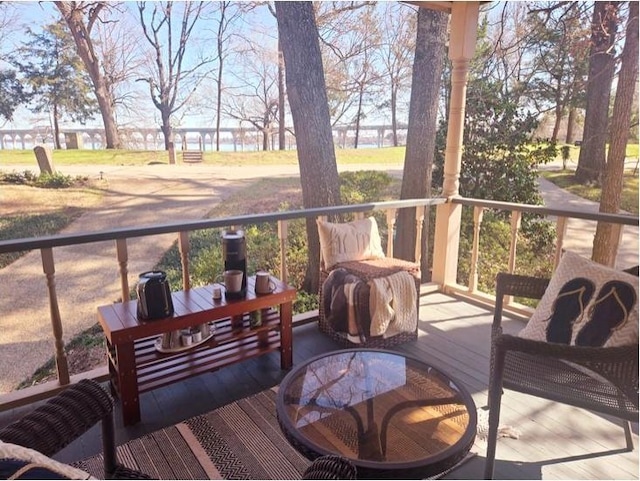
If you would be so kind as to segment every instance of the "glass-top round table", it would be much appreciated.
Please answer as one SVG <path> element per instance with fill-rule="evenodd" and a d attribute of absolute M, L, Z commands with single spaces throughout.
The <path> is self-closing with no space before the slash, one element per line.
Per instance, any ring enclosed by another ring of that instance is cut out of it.
<path fill-rule="evenodd" d="M 329 454 L 335 454 L 348 458 L 357 468 L 359 478 L 422 478 L 435 475 L 448 469 L 464 458 L 475 441 L 477 416 L 474 401 L 464 387 L 444 372 L 414 358 L 390 351 L 367 349 L 348 349 L 323 354 L 298 365 L 283 379 L 278 391 L 277 412 L 279 423 L 288 440 L 301 452 L 310 459 Z"/>

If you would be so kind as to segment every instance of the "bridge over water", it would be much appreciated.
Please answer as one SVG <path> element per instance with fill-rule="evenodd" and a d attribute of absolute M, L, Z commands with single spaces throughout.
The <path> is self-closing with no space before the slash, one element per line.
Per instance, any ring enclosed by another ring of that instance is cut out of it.
<path fill-rule="evenodd" d="M 35 127 L 27 129 L 0 129 L 0 149 L 30 149 L 37 145 L 54 146 L 52 129 L 48 128 Z M 215 151 L 216 129 L 203 127 L 173 128 L 176 150 L 192 150 Z M 220 128 L 220 138 L 221 150 L 229 151 L 262 150 L 263 132 L 256 129 L 234 128 Z M 160 128 L 121 128 L 119 132 L 124 145 L 131 150 L 164 150 L 164 137 Z M 63 129 L 60 135 L 60 141 L 63 148 L 76 148 L 99 149 L 104 147 L 104 130 L 100 128 L 82 128 L 78 129 Z M 360 126 L 358 146 L 363 147 L 381 147 L 393 145 L 391 127 L 387 125 Z M 342 148 L 353 147 L 356 129 L 352 126 L 337 126 L 332 128 L 335 145 Z M 271 150 L 277 148 L 278 142 L 277 131 L 269 131 L 268 136 Z M 406 137 L 406 124 L 398 127 L 399 144 L 405 145 Z M 288 130 L 285 137 L 287 149 L 295 149 L 295 138 Z"/>

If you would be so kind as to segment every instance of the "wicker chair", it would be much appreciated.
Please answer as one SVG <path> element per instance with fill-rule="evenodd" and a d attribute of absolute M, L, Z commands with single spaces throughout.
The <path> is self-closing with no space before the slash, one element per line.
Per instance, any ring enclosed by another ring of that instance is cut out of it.
<path fill-rule="evenodd" d="M 88 430 L 101 420 L 105 479 L 152 479 L 145 474 L 125 467 L 117 463 L 113 418 L 113 399 L 96 381 L 83 380 L 67 389 L 30 413 L 0 430 L 0 440 L 33 449 L 49 457 L 54 455 Z"/>
<path fill-rule="evenodd" d="M 623 421 L 627 450 L 633 451 L 630 421 L 638 422 L 638 345 L 618 347 L 592 347 L 572 346 L 531 340 L 502 333 L 503 296 L 509 295 L 534 299 L 541 299 L 550 280 L 503 273 L 497 275 L 497 287 L 495 311 L 492 329 L 492 345 L 489 393 L 489 427 L 485 474 L 487 480 L 493 476 L 502 391 L 503 387 L 509 389 L 613 416 Z M 637 267 L 626 271 L 637 274 Z"/>
<path fill-rule="evenodd" d="M 357 469 L 348 459 L 337 455 L 327 455 L 316 458 L 313 462 L 304 472 L 302 478 L 304 480 L 353 480 L 357 478 Z"/>

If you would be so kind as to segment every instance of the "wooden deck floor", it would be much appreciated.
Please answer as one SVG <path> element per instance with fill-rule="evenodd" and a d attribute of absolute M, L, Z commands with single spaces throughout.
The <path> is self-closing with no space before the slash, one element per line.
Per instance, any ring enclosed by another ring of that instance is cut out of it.
<path fill-rule="evenodd" d="M 623 429 L 619 423 L 596 414 L 506 390 L 503 398 L 501 424 L 511 426 L 520 432 L 519 439 L 502 438 L 498 443 L 495 479 L 639 479 L 638 450 L 628 453 L 623 451 L 625 444 Z M 404 345 L 395 349 L 420 358 L 449 373 L 467 387 L 479 408 L 485 407 L 488 379 L 491 311 L 439 293 L 432 293 L 421 297 L 420 322 L 420 336 L 417 342 Z M 275 353 L 141 395 L 142 422 L 132 427 L 123 428 L 118 410 L 116 414 L 117 440 L 119 444 L 210 410 L 278 384 L 284 375 L 279 369 L 279 355 Z M 336 344 L 318 331 L 315 323 L 294 328 L 294 364 L 315 355 L 338 348 Z M 84 458 L 100 451 L 99 430 L 94 429 L 60 453 L 56 458 L 67 462 Z M 475 457 L 449 475 L 449 479 L 480 479 L 483 474 L 485 452 L 481 449 Z M 16 410 L 0 414 L 0 426 L 20 413 Z M 513 320 L 506 324 L 506 330 L 516 332 L 523 326 L 519 321 Z M 638 424 L 633 425 L 636 446 Z"/>

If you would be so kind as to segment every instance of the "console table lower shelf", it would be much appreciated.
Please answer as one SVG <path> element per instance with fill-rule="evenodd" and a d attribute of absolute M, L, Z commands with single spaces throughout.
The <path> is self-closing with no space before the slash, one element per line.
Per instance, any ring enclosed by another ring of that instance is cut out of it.
<path fill-rule="evenodd" d="M 179 306 L 174 317 L 155 321 L 138 321 L 135 317 L 136 301 L 103 306 L 98 309 L 98 317 L 106 336 L 112 392 L 121 400 L 124 425 L 131 425 L 141 420 L 139 394 L 204 373 L 213 371 L 238 362 L 278 350 L 281 354 L 281 367 L 288 370 L 292 365 L 292 303 L 296 291 L 280 283 L 281 290 L 269 295 L 256 297 L 248 295 L 244 300 L 214 302 L 206 287 L 193 289 L 185 292 L 173 293 L 174 306 L 178 306 L 188 297 L 192 306 L 200 306 L 190 312 L 183 312 Z M 195 325 L 209 321 L 213 332 L 210 338 L 186 349 L 181 349 L 174 352 L 160 352 L 157 348 L 158 338 L 162 333 Z M 251 311 L 261 310 L 261 326 L 252 326 Z M 203 306 L 207 301 L 212 307 Z M 127 313 L 134 313 L 133 319 Z"/>

